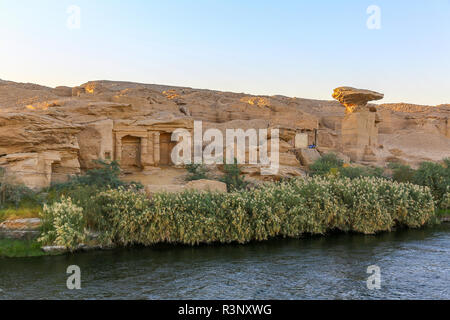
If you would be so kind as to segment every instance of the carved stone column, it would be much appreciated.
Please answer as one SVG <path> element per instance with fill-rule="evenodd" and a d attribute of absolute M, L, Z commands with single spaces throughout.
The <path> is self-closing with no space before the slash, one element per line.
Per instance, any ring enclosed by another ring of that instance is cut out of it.
<path fill-rule="evenodd" d="M 151 153 L 148 152 L 148 137 L 141 137 L 141 143 L 140 147 L 141 151 L 141 164 L 144 170 L 146 170 L 152 163 L 151 158 L 150 160 Z"/>
<path fill-rule="evenodd" d="M 118 133 L 116 133 L 115 150 L 115 160 L 119 162 L 120 163 L 122 155 L 122 140 L 121 142 L 122 136 Z"/>
<path fill-rule="evenodd" d="M 147 146 L 148 158 L 150 165 L 155 165 L 154 154 L 154 141 L 153 132 L 148 132 L 148 136 L 147 141 L 148 141 Z"/>
<path fill-rule="evenodd" d="M 154 132 L 153 137 L 153 154 L 154 162 L 155 166 L 158 166 L 160 161 L 160 133 L 158 132 Z"/>

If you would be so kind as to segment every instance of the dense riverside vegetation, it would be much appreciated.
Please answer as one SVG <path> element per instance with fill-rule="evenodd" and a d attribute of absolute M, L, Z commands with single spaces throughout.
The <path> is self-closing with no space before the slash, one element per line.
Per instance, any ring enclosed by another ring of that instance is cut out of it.
<path fill-rule="evenodd" d="M 121 187 L 101 192 L 93 199 L 96 204 L 96 230 L 101 234 L 99 241 L 103 244 L 128 245 L 135 244 L 151 245 L 157 243 L 171 243 L 194 244 L 218 242 L 223 243 L 235 242 L 244 243 L 255 240 L 259 241 L 278 236 L 287 237 L 298 237 L 304 234 L 323 234 L 331 230 L 351 231 L 371 234 L 381 231 L 388 231 L 397 226 L 419 227 L 431 222 L 435 216 L 434 201 L 429 188 L 406 183 L 398 183 L 379 178 L 367 177 L 351 179 L 339 178 L 316 177 L 304 179 L 295 179 L 285 182 L 267 184 L 252 190 L 228 193 L 212 193 L 186 192 L 175 194 L 158 194 L 149 199 L 144 195 L 130 188 Z M 85 229 L 83 209 L 72 202 L 71 198 L 64 198 L 59 202 L 45 207 L 43 219 L 48 227 L 41 238 L 43 243 L 61 245 L 72 248 L 84 239 Z"/>
<path fill-rule="evenodd" d="M 73 177 L 66 183 L 55 184 L 48 188 L 38 191 L 34 191 L 19 183 L 12 176 L 5 176 L 4 172 L 0 167 L 0 222 L 9 219 L 29 218 L 42 217 L 45 206 L 60 202 L 64 197 L 70 197 L 80 207 L 83 213 L 80 220 L 85 228 L 90 228 L 93 220 L 89 213 L 94 213 L 95 202 L 92 201 L 94 195 L 102 191 L 120 187 L 129 187 L 129 183 L 119 180 L 120 168 L 117 162 L 109 162 L 97 161 L 98 168 L 90 170 L 84 175 Z M 41 249 L 42 241 L 40 243 L 35 240 L 20 240 L 0 239 L 0 257 L 26 257 L 46 255 Z M 46 235 L 47 231 L 59 229 L 60 224 L 65 223 L 64 218 L 70 219 L 65 228 L 72 225 L 78 216 L 69 211 L 69 216 L 56 215 L 54 220 L 45 219 L 41 231 Z M 67 243 L 69 247 L 74 246 L 85 240 L 84 231 L 80 233 L 80 237 L 75 237 L 71 229 L 66 229 L 57 236 L 62 237 L 60 242 Z M 133 188 L 137 190 L 142 188 L 141 184 L 133 183 Z M 63 237 L 69 233 L 71 239 Z"/>
<path fill-rule="evenodd" d="M 234 242 L 243 243 L 268 239 L 272 237 L 298 237 L 304 234 L 321 234 L 336 230 L 369 234 L 391 230 L 397 226 L 418 227 L 437 221 L 437 214 L 448 215 L 450 207 L 450 161 L 446 160 L 441 164 L 425 162 L 416 170 L 404 165 L 395 164 L 389 166 L 389 174 L 380 168 L 356 167 L 345 164 L 333 154 L 324 156 L 310 167 L 310 177 L 303 179 L 290 179 L 275 183 L 269 183 L 250 189 L 242 179 L 238 165 L 227 166 L 222 180 L 229 186 L 229 193 L 213 193 L 187 192 L 176 194 L 156 194 L 149 199 L 142 191 L 142 184 L 125 183 L 119 179 L 120 169 L 117 163 L 98 162 L 99 168 L 88 171 L 85 175 L 72 178 L 66 183 L 54 185 L 37 193 L 0 177 L 0 190 L 1 200 L 0 220 L 13 217 L 26 217 L 39 215 L 43 219 L 42 232 L 39 242 L 43 245 L 57 245 L 75 249 L 81 244 L 122 245 L 140 244 L 147 245 L 161 242 L 191 244 L 219 242 L 224 243 Z M 199 172 L 204 177 L 203 167 L 192 167 L 190 172 L 194 179 Z M 23 248 L 36 248 L 36 244 L 24 244 Z M 13 248 L 9 242 L 2 247 Z"/>
<path fill-rule="evenodd" d="M 0 170 L 0 222 L 9 219 L 38 217 L 41 212 L 44 205 L 59 201 L 63 197 L 69 197 L 79 205 L 86 209 L 94 205 L 91 200 L 93 196 L 99 192 L 120 187 L 128 187 L 132 184 L 135 189 L 143 189 L 142 185 L 135 182 L 130 183 L 122 181 L 119 177 L 120 175 L 120 167 L 118 163 L 114 161 L 108 163 L 97 159 L 96 163 L 98 167 L 87 171 L 86 174 L 72 177 L 65 183 L 58 183 L 39 191 L 34 191 L 21 184 L 17 183 L 13 177 L 6 177 L 1 167 Z"/>
<path fill-rule="evenodd" d="M 310 176 L 334 176 L 347 177 L 352 179 L 362 177 L 381 177 L 398 182 L 412 183 L 417 185 L 426 186 L 430 188 L 436 204 L 436 208 L 442 212 L 447 212 L 450 208 L 450 158 L 443 159 L 443 164 L 431 162 L 422 162 L 417 170 L 413 169 L 408 165 L 397 163 L 390 163 L 388 166 L 388 172 L 382 168 L 378 167 L 373 167 L 351 166 L 345 163 L 334 154 L 330 153 L 325 155 L 310 166 Z"/>

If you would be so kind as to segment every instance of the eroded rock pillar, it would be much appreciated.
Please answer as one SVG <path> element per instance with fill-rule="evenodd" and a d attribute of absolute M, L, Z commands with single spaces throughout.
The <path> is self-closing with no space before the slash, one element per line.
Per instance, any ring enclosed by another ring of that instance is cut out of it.
<path fill-rule="evenodd" d="M 367 104 L 369 101 L 382 99 L 384 95 L 380 93 L 372 91 L 347 87 L 335 88 L 332 96 L 340 102 L 346 109 L 346 115 L 341 124 L 341 143 L 342 153 L 346 154 L 354 161 L 376 161 L 376 147 L 378 144 L 378 133 L 376 109 L 374 106 L 368 107 Z"/>
<path fill-rule="evenodd" d="M 375 113 L 365 111 L 359 112 L 347 114 L 342 121 L 341 138 L 342 152 L 348 155 L 354 161 L 371 160 L 370 156 L 373 154 L 372 148 L 376 146 L 378 138 L 378 129 L 376 128 L 375 117 Z M 367 155 L 367 159 L 365 159 L 366 153 Z"/>

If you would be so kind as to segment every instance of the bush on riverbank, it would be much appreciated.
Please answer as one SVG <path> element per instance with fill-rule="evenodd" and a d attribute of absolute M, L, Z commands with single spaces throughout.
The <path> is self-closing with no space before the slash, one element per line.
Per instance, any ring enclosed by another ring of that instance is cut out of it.
<path fill-rule="evenodd" d="M 70 178 L 67 182 L 55 184 L 45 190 L 46 195 L 45 202 L 50 203 L 56 200 L 57 201 L 62 197 L 69 197 L 76 203 L 84 207 L 91 205 L 90 200 L 91 197 L 100 191 L 112 188 L 113 189 L 120 187 L 128 187 L 132 184 L 136 187 L 143 188 L 143 187 L 140 183 L 131 183 L 125 182 L 120 179 L 120 166 L 116 161 L 108 162 L 101 160 L 95 160 L 98 167 L 87 171 L 84 175 L 70 177 Z"/>
<path fill-rule="evenodd" d="M 362 166 L 354 167 L 345 164 L 343 160 L 339 159 L 336 154 L 330 153 L 324 155 L 319 159 L 309 166 L 309 174 L 312 176 L 338 175 L 342 177 L 346 177 L 351 179 L 363 177 L 382 177 L 384 170 L 379 167 Z"/>
<path fill-rule="evenodd" d="M 14 176 L 6 175 L 5 170 L 0 166 L 0 210 L 6 210 L 15 208 L 17 209 L 24 204 L 28 207 L 34 207 L 40 202 L 34 191 L 27 187 L 23 184 L 17 182 Z"/>
<path fill-rule="evenodd" d="M 106 162 L 102 160 L 96 160 L 97 168 L 91 169 L 82 175 L 70 177 L 67 182 L 54 184 L 49 187 L 39 191 L 32 190 L 17 182 L 14 176 L 6 176 L 3 169 L 0 167 L 0 221 L 17 218 L 31 218 L 38 217 L 44 205 L 60 201 L 62 197 L 71 198 L 73 202 L 82 207 L 86 212 L 95 215 L 95 204 L 92 200 L 92 197 L 101 191 L 121 186 L 128 188 L 131 184 L 136 189 L 141 189 L 144 187 L 139 183 L 131 183 L 125 182 L 120 179 L 120 166 L 116 161 Z M 93 224 L 94 218 L 88 216 L 87 221 L 88 225 Z"/>
<path fill-rule="evenodd" d="M 352 179 L 364 177 L 383 177 L 397 182 L 408 183 L 412 183 L 417 185 L 429 187 L 436 203 L 436 209 L 446 209 L 447 203 L 447 194 L 450 187 L 450 159 L 444 159 L 442 164 L 431 162 L 422 162 L 416 171 L 408 165 L 396 163 L 389 163 L 388 168 L 393 172 L 389 175 L 385 173 L 383 168 L 377 167 L 354 167 L 346 165 L 335 154 L 331 153 L 323 156 L 315 162 L 309 168 L 309 172 L 311 176 L 324 176 L 331 175 L 345 177 Z"/>
<path fill-rule="evenodd" d="M 23 204 L 18 208 L 14 207 L 16 206 L 11 207 L 7 207 L 3 209 L 0 209 L 0 223 L 6 220 L 13 219 L 18 219 L 35 218 L 39 217 L 40 212 L 42 211 L 42 207 L 39 205 L 30 204 L 32 205 L 24 204 Z"/>
<path fill-rule="evenodd" d="M 176 194 L 157 194 L 148 200 L 145 195 L 122 187 L 101 192 L 95 197 L 99 210 L 97 229 L 101 234 L 102 244 L 128 245 L 133 244 L 149 245 L 162 242 L 192 244 L 217 242 L 224 243 L 234 242 L 245 243 L 254 240 L 265 240 L 275 236 L 298 237 L 304 234 L 322 234 L 332 230 L 351 231 L 371 234 L 382 231 L 388 231 L 399 225 L 415 228 L 432 221 L 434 217 L 434 202 L 429 188 L 415 185 L 398 183 L 379 178 L 364 177 L 355 179 L 315 177 L 304 180 L 298 179 L 277 183 L 270 183 L 250 191 L 226 193 L 202 193 L 190 191 Z"/>
<path fill-rule="evenodd" d="M 63 246 L 69 249 L 74 249 L 85 240 L 85 227 L 86 223 L 82 208 L 73 203 L 71 199 L 63 197 L 61 200 L 50 205 L 44 205 L 43 211 L 41 217 L 43 222 L 42 229 L 42 236 L 37 240 L 44 244 L 50 244 L 58 246 Z"/>
<path fill-rule="evenodd" d="M 37 217 L 41 209 L 41 197 L 35 192 L 24 185 L 17 182 L 14 176 L 6 175 L 4 169 L 0 167 L 0 222 L 8 219 L 21 218 L 30 218 Z"/>
<path fill-rule="evenodd" d="M 436 207 L 444 210 L 449 209 L 448 201 L 450 189 L 450 159 L 444 159 L 442 164 L 431 162 L 422 162 L 417 170 L 412 169 L 410 166 L 404 165 L 392 165 L 391 168 L 393 172 L 393 179 L 429 187 L 437 204 Z"/>
<path fill-rule="evenodd" d="M 441 204 L 441 208 L 444 210 L 450 210 L 450 186 L 448 186 L 446 192 L 443 197 L 442 203 Z"/>

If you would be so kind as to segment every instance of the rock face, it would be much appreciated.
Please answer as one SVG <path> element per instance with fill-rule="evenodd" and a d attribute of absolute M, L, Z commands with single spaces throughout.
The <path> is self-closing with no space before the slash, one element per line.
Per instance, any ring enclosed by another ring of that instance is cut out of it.
<path fill-rule="evenodd" d="M 346 109 L 347 113 L 351 113 L 357 111 L 364 108 L 367 104 L 370 101 L 383 99 L 384 95 L 380 93 L 373 91 L 362 89 L 357 89 L 350 87 L 340 87 L 333 90 L 332 97 L 340 102 Z"/>
<path fill-rule="evenodd" d="M 48 186 L 51 182 L 59 182 L 94 167 L 96 159 L 113 160 L 119 161 L 124 173 L 152 175 L 158 167 L 162 172 L 173 166 L 171 155 L 175 142 L 171 140 L 172 133 L 180 128 L 192 133 L 194 121 L 201 120 L 203 134 L 209 129 L 217 129 L 225 136 L 227 129 L 258 130 L 269 130 L 267 148 L 271 153 L 271 129 L 279 129 L 280 169 L 276 177 L 303 175 L 302 164 L 297 155 L 298 151 L 316 143 L 319 153 L 339 152 L 357 162 L 370 162 L 382 165 L 387 161 L 399 161 L 414 164 L 424 160 L 440 161 L 445 157 L 450 157 L 450 105 L 443 105 L 434 107 L 399 104 L 381 105 L 374 108 L 368 101 L 381 99 L 384 95 L 372 91 L 343 87 L 335 89 L 333 96 L 341 102 L 312 100 L 279 96 L 253 96 L 248 94 L 126 82 L 92 81 L 75 88 L 64 87 L 50 88 L 39 85 L 0 81 L 0 165 L 11 178 L 37 189 Z M 243 169 L 252 178 L 267 179 L 259 174 L 259 167 L 248 163 Z M 207 148 L 209 142 L 204 139 L 202 149 Z"/>
<path fill-rule="evenodd" d="M 198 180 L 191 181 L 186 184 L 157 185 L 145 185 L 145 191 L 148 196 L 151 196 L 152 194 L 165 192 L 166 193 L 173 193 L 182 192 L 188 190 L 204 191 L 217 192 L 227 192 L 227 186 L 225 183 L 215 180 L 202 179 Z"/>
<path fill-rule="evenodd" d="M 304 149 L 299 149 L 297 153 L 297 156 L 300 160 L 302 165 L 307 166 L 311 165 L 312 164 L 321 157 L 319 153 L 316 149 L 312 149 L 302 148 Z"/>
<path fill-rule="evenodd" d="M 219 181 L 213 180 L 202 179 L 200 180 L 196 180 L 188 182 L 185 187 L 187 189 L 195 190 L 200 191 L 223 192 L 227 192 L 227 185 L 224 183 Z"/>
<path fill-rule="evenodd" d="M 41 220 L 37 218 L 30 218 L 28 219 L 19 219 L 7 220 L 0 224 L 0 238 L 19 239 L 31 239 L 35 238 L 40 235 L 39 229 L 41 225 Z"/>
<path fill-rule="evenodd" d="M 365 110 L 349 114 L 342 120 L 341 135 L 341 152 L 349 156 L 354 161 L 376 162 L 377 160 L 375 153 L 378 146 L 378 129 L 376 119 L 376 114 Z"/>
<path fill-rule="evenodd" d="M 149 196 L 150 196 L 156 193 L 174 193 L 181 192 L 185 190 L 185 186 L 180 184 L 173 184 L 167 185 L 161 184 L 163 185 L 146 185 L 145 188 L 145 193 Z"/>

